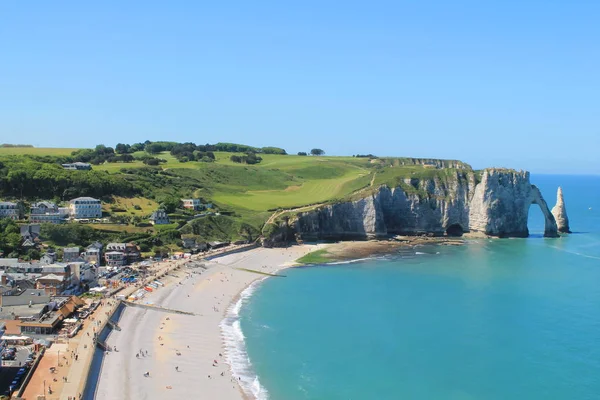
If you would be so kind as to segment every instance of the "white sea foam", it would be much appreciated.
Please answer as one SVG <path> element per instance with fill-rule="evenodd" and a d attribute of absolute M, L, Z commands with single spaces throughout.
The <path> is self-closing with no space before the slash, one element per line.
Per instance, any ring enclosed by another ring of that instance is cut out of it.
<path fill-rule="evenodd" d="M 343 261 L 331 262 L 325 264 L 327 265 L 336 265 L 349 264 L 358 262 L 372 260 L 377 258 L 375 257 L 368 257 L 366 258 L 362 258 L 349 260 Z"/>
<path fill-rule="evenodd" d="M 220 326 L 224 344 L 226 361 L 230 366 L 232 371 L 232 375 L 237 379 L 242 389 L 247 395 L 252 396 L 258 400 L 264 400 L 268 399 L 268 392 L 260 383 L 258 376 L 254 372 L 246 349 L 245 338 L 241 329 L 240 322 L 240 311 L 243 305 L 252 295 L 256 289 L 256 287 L 263 279 L 253 282 L 240 294 L 240 298 L 228 308 L 225 319 L 221 321 Z"/>
<path fill-rule="evenodd" d="M 427 253 L 416 251 L 418 252 L 415 252 L 416 255 L 426 255 Z"/>

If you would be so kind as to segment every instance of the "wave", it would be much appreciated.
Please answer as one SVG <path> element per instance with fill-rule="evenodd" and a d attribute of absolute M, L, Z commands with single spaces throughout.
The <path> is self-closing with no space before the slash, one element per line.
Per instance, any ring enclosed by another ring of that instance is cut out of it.
<path fill-rule="evenodd" d="M 240 320 L 240 311 L 243 305 L 252 295 L 255 291 L 257 286 L 264 278 L 254 282 L 241 292 L 240 298 L 227 309 L 226 317 L 221 321 L 220 326 L 224 344 L 226 361 L 230 365 L 233 377 L 237 379 L 240 386 L 245 393 L 252 396 L 258 400 L 264 400 L 268 399 L 268 391 L 261 384 L 257 375 L 253 370 L 247 351 L 243 333 L 241 329 Z"/>
<path fill-rule="evenodd" d="M 336 265 L 349 264 L 363 261 L 367 261 L 379 258 L 377 257 L 366 257 L 368 258 L 363 258 L 348 260 L 343 261 L 329 262 L 324 265 Z"/>

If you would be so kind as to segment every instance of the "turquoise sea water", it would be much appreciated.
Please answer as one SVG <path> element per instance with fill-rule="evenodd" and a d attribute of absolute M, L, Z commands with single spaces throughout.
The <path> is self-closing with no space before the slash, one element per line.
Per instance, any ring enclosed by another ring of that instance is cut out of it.
<path fill-rule="evenodd" d="M 532 182 L 539 186 L 551 207 L 555 204 L 556 187 L 562 184 L 574 234 L 558 239 L 544 239 L 541 212 L 532 206 L 529 225 L 532 237 L 526 239 L 478 240 L 461 247 L 434 246 L 405 250 L 393 256 L 348 264 L 286 270 L 287 279 L 265 279 L 244 303 L 241 310 L 241 324 L 253 370 L 272 399 L 600 399 L 600 177 L 532 176 Z"/>

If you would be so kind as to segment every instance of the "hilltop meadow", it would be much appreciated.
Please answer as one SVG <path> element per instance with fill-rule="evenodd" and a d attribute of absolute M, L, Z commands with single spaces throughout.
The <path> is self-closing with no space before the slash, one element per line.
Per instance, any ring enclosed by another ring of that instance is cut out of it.
<path fill-rule="evenodd" d="M 158 228 L 145 225 L 150 214 L 158 208 L 168 208 L 173 222 L 167 229 L 179 232 L 170 234 L 175 239 L 170 242 L 158 241 L 170 249 L 179 247 L 181 235 L 195 235 L 201 240 L 255 240 L 260 234 L 267 220 L 275 213 L 346 200 L 366 195 L 373 189 L 384 184 L 411 188 L 410 180 L 454 172 L 455 168 L 437 169 L 429 161 L 406 158 L 381 158 L 371 155 L 360 155 L 341 157 L 324 155 L 320 149 L 298 155 L 291 155 L 276 147 L 258 148 L 250 146 L 224 143 L 202 145 L 147 141 L 131 145 L 118 144 L 115 149 L 101 145 L 90 149 L 17 147 L 0 147 L 0 200 L 22 201 L 25 206 L 37 200 L 52 200 L 58 203 L 80 196 L 91 196 L 103 200 L 105 214 L 119 223 L 96 226 L 92 223 L 89 228 L 117 234 L 146 234 L 150 239 L 158 234 Z M 201 198 L 203 202 L 212 204 L 212 210 L 217 214 L 207 218 L 192 218 L 191 214 L 177 208 L 178 200 L 187 197 Z M 61 164 L 75 161 L 92 163 L 92 170 L 64 170 Z M 469 169 L 468 165 L 453 161 L 442 161 L 448 165 Z M 149 250 L 158 246 L 148 245 Z"/>

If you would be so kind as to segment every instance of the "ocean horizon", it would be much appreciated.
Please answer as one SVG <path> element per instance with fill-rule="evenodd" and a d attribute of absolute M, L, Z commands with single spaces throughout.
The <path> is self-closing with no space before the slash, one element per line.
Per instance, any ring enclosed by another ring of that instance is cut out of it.
<path fill-rule="evenodd" d="M 532 175 L 531 182 L 539 187 L 550 208 L 555 205 L 557 187 L 562 186 L 573 233 L 555 239 L 543 238 L 544 222 L 540 209 L 534 205 L 530 208 L 529 223 L 530 237 L 525 239 L 470 239 L 462 246 L 435 245 L 400 249 L 395 254 L 347 263 L 286 269 L 286 279 L 264 279 L 252 285 L 231 308 L 229 317 L 235 320 L 230 337 L 242 354 L 233 368 L 243 372 L 255 396 L 262 399 L 432 399 L 592 399 L 600 392 L 600 352 L 595 342 L 600 325 L 600 288 L 600 176 Z"/>

